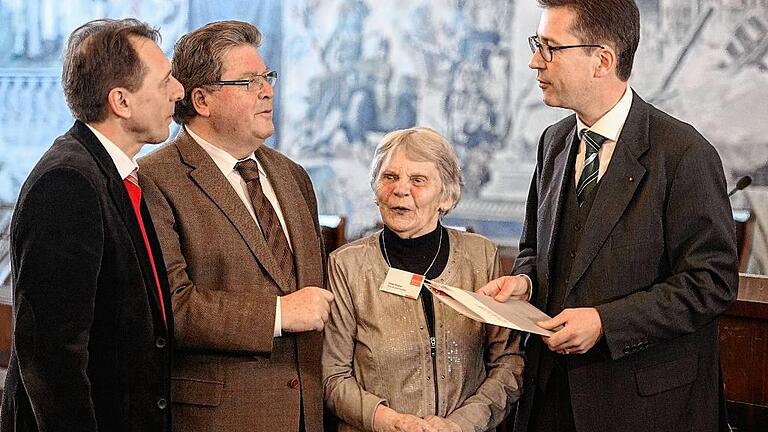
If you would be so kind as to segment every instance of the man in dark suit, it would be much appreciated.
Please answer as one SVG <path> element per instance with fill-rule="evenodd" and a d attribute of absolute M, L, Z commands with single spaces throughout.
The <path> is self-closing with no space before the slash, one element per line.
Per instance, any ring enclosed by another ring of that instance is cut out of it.
<path fill-rule="evenodd" d="M 2 404 L 2 431 L 170 431 L 169 398 L 170 352 L 173 324 L 164 263 L 152 223 L 133 172 L 137 165 L 133 158 L 144 144 L 165 141 L 175 102 L 183 96 L 183 88 L 170 74 L 170 63 L 158 46 L 158 31 L 134 19 L 91 21 L 72 32 L 65 52 L 62 82 L 67 102 L 76 121 L 73 127 L 56 141 L 36 165 L 23 185 L 11 223 L 11 250 L 14 296 L 14 322 L 13 345 Z"/>
<path fill-rule="evenodd" d="M 543 11 L 537 33 L 528 40 L 533 52 L 529 66 L 537 71 L 537 79 L 547 105 L 571 109 L 576 113 L 545 129 L 539 144 L 536 169 L 529 193 L 525 222 L 513 275 L 498 279 L 480 290 L 501 300 L 532 290 L 531 302 L 554 318 L 539 325 L 555 332 L 551 337 L 528 337 L 523 396 L 515 420 L 515 431 L 714 431 L 718 429 L 720 394 L 717 318 L 735 298 L 737 283 L 735 235 L 722 166 L 715 149 L 691 126 L 673 118 L 643 101 L 627 84 L 639 38 L 639 12 L 633 0 L 540 0 Z"/>
<path fill-rule="evenodd" d="M 176 321 L 177 348 L 172 376 L 175 429 L 183 432 L 250 431 L 320 431 L 322 427 L 322 394 L 320 360 L 323 330 L 333 296 L 323 288 L 325 274 L 315 196 L 308 174 L 298 165 L 263 143 L 273 133 L 272 102 L 276 73 L 268 68 L 258 51 L 262 34 L 253 26 L 244 22 L 227 21 L 208 24 L 180 38 L 174 50 L 173 72 L 187 88 L 185 98 L 177 104 L 175 119 L 184 126 L 174 141 L 141 160 L 142 185 L 146 185 L 148 205 L 155 221 L 168 272 Z"/>

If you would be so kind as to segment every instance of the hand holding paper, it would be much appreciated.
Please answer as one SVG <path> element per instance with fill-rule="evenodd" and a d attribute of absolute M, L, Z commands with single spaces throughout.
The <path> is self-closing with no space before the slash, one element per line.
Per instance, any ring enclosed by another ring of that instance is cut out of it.
<path fill-rule="evenodd" d="M 530 281 L 526 276 L 520 275 L 504 276 L 493 280 L 476 291 L 477 292 L 493 298 L 497 301 L 503 303 L 510 299 L 521 300 L 528 300 L 530 295 Z"/>
<path fill-rule="evenodd" d="M 552 336 L 544 339 L 550 350 L 562 354 L 578 354 L 586 352 L 593 347 L 603 334 L 601 319 L 598 312 L 595 308 L 572 308 L 563 310 L 562 312 L 550 320 L 538 323 L 544 328 L 557 330 Z M 556 328 L 562 326 L 561 330 Z"/>
<path fill-rule="evenodd" d="M 537 325 L 536 322 L 548 320 L 551 318 L 524 300 L 510 300 L 506 302 L 499 302 L 485 294 L 468 291 L 431 281 L 426 281 L 427 286 L 437 299 L 464 315 L 477 321 L 546 336 L 551 336 L 552 332 Z"/>

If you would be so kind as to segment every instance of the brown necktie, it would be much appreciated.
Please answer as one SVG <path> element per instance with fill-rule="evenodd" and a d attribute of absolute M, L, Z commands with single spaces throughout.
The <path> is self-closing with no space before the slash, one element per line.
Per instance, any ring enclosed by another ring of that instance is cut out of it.
<path fill-rule="evenodd" d="M 289 290 L 294 290 L 296 286 L 296 276 L 293 255 L 279 219 L 273 207 L 263 192 L 259 178 L 258 164 L 252 158 L 236 163 L 235 168 L 246 183 L 256 217 L 266 241 L 280 267 L 290 274 L 290 285 Z"/>

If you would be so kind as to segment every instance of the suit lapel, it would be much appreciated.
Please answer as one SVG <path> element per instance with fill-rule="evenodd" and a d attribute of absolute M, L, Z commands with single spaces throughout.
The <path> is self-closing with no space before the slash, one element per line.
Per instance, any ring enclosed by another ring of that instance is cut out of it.
<path fill-rule="evenodd" d="M 632 106 L 618 141 L 609 165 L 598 186 L 594 202 L 586 221 L 583 237 L 579 246 L 580 253 L 576 256 L 571 269 L 569 290 L 578 282 L 603 246 L 609 235 L 631 201 L 646 172 L 646 168 L 637 159 L 649 149 L 648 126 L 648 105 L 634 93 Z"/>
<path fill-rule="evenodd" d="M 297 277 L 297 288 L 305 285 L 300 263 L 308 263 L 315 257 L 319 256 L 319 251 L 312 248 L 317 242 L 303 241 L 309 228 L 314 233 L 314 223 L 311 218 L 312 212 L 302 194 L 290 167 L 283 158 L 275 157 L 275 151 L 262 146 L 254 153 L 265 171 L 280 204 L 282 214 L 291 240 Z"/>
<path fill-rule="evenodd" d="M 161 287 L 160 292 L 163 298 L 164 311 L 160 311 L 159 304 L 157 310 L 165 313 L 165 318 L 167 334 L 174 335 L 174 330 L 170 291 L 165 262 L 162 254 L 162 250 L 146 202 L 142 198 L 141 205 L 141 211 L 147 237 L 151 249 L 158 278 Z M 153 296 L 157 297 L 159 291 L 153 290 Z"/>
<path fill-rule="evenodd" d="M 261 231 L 242 201 L 218 167 L 209 156 L 183 129 L 174 141 L 184 162 L 191 167 L 190 177 L 222 212 L 238 232 L 256 259 L 266 270 L 284 293 L 287 287 L 291 286 L 285 273 L 279 266 L 265 240 Z"/>
<path fill-rule="evenodd" d="M 575 142 L 576 133 L 574 125 L 566 135 L 556 134 L 548 144 L 560 150 L 554 153 L 553 173 L 559 173 L 559 177 L 553 177 L 553 183 L 551 188 L 543 188 L 550 191 L 542 199 L 540 205 L 544 214 L 540 221 L 550 221 L 544 231 L 546 266 L 543 274 L 549 274 L 554 258 L 554 247 L 558 232 L 561 218 L 565 203 L 566 181 L 572 181 L 571 168 L 575 162 L 575 158 L 578 148 Z M 546 161 L 542 166 L 547 166 Z M 550 212 L 554 211 L 554 215 Z"/>
<path fill-rule="evenodd" d="M 147 292 L 156 322 L 162 322 L 162 312 L 149 257 L 135 213 L 123 181 L 119 174 L 115 165 L 105 148 L 88 127 L 80 121 L 76 121 L 73 132 L 92 156 L 106 177 L 110 197 L 115 205 L 125 226 L 129 233 L 133 247 L 140 265 Z"/>

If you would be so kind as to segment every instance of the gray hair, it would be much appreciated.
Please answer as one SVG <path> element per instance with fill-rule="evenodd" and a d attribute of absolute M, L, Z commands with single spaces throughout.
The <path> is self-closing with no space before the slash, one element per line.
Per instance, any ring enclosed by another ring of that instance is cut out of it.
<path fill-rule="evenodd" d="M 258 49 L 261 43 L 262 36 L 259 30 L 250 23 L 239 21 L 230 20 L 209 23 L 181 37 L 176 43 L 172 63 L 172 74 L 185 87 L 185 97 L 176 103 L 174 119 L 178 124 L 186 124 L 197 115 L 191 100 L 191 95 L 194 90 L 221 79 L 223 58 L 230 49 L 248 44 Z"/>
<path fill-rule="evenodd" d="M 376 147 L 371 165 L 371 173 L 370 184 L 375 193 L 377 179 L 384 163 L 398 150 L 402 150 L 409 159 L 419 162 L 431 162 L 435 164 L 443 185 L 442 198 L 451 200 L 451 208 L 441 209 L 441 214 L 445 215 L 457 205 L 461 196 L 461 190 L 464 183 L 457 156 L 451 144 L 435 130 L 425 127 L 415 127 L 407 129 L 393 131 L 387 134 Z"/>

